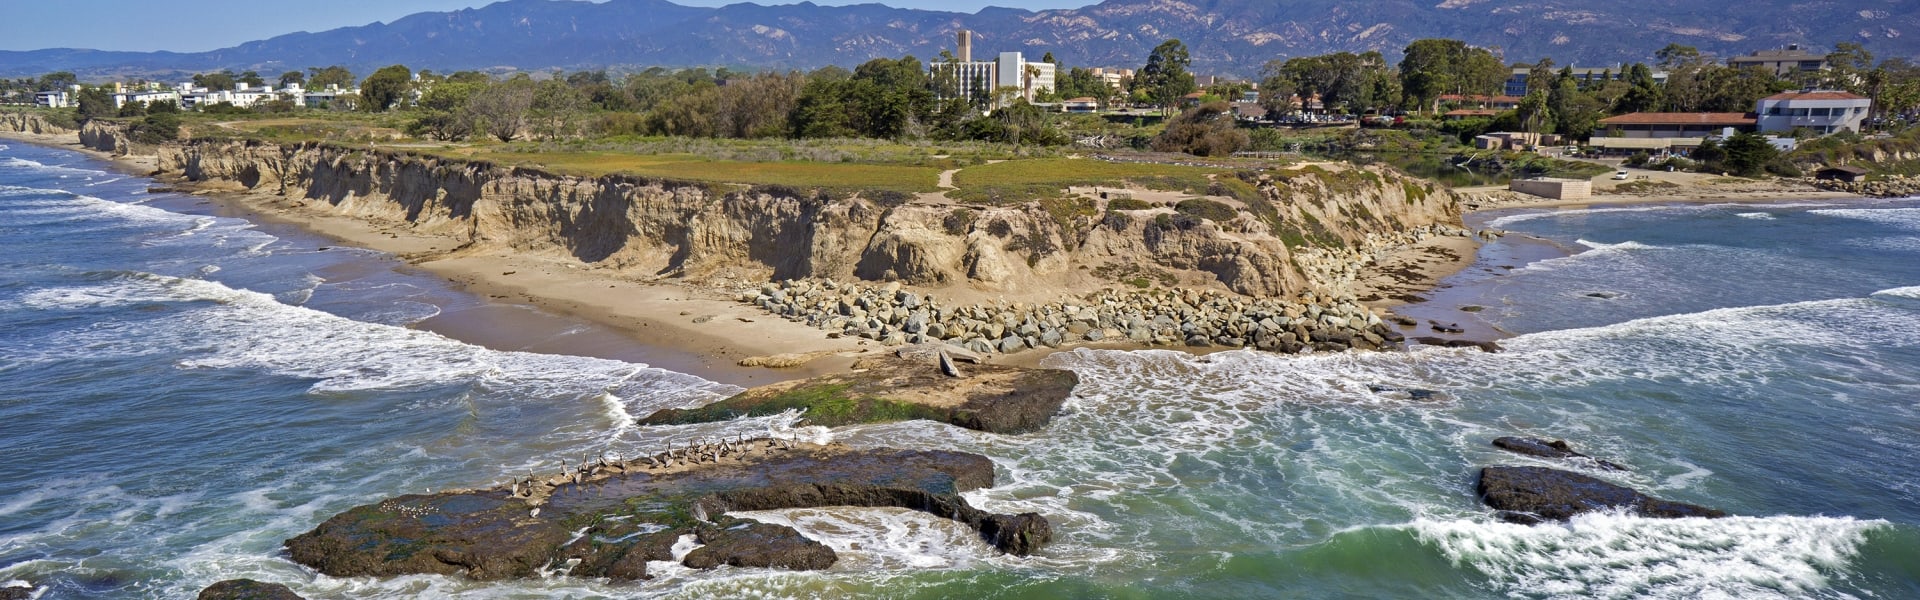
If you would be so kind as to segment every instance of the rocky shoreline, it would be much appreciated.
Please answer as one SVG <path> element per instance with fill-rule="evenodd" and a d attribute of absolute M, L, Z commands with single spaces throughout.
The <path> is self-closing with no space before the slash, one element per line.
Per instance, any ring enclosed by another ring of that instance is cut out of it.
<path fill-rule="evenodd" d="M 1851 182 L 1828 180 L 1813 180 L 1813 185 L 1821 189 L 1877 198 L 1900 198 L 1920 196 L 1920 179 L 1903 176 L 1894 176 L 1887 179 Z"/>
<path fill-rule="evenodd" d="M 1349 297 L 1339 298 L 1308 293 L 1293 300 L 1245 297 L 1214 290 L 1163 290 L 1125 293 L 1108 290 L 1074 300 L 1032 304 L 1019 302 L 997 305 L 946 306 L 935 298 L 905 290 L 897 283 L 873 285 L 822 280 L 788 280 L 742 294 L 740 300 L 778 316 L 827 331 L 830 337 L 859 337 L 891 346 L 943 341 L 982 354 L 1002 354 L 1081 343 L 1120 342 L 1159 347 L 1250 347 L 1282 353 L 1388 349 L 1405 338 L 1386 324 L 1380 315 Z"/>

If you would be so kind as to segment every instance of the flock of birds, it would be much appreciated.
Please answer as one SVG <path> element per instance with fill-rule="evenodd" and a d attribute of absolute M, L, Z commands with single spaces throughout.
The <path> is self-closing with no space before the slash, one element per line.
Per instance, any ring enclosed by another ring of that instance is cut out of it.
<path fill-rule="evenodd" d="M 526 478 L 514 478 L 509 486 L 510 497 L 539 502 L 563 485 L 570 484 L 578 485 L 590 481 L 637 472 L 670 469 L 678 465 L 714 463 L 731 456 L 745 456 L 756 450 L 766 453 L 793 449 L 797 442 L 786 437 L 745 438 L 743 434 L 732 439 L 712 438 L 678 447 L 669 440 L 663 452 L 626 461 L 602 451 L 596 459 L 592 454 L 583 455 L 578 463 L 570 463 L 564 458 L 559 459 L 563 470 L 557 475 L 541 477 L 530 469 Z M 537 516 L 540 509 L 535 508 L 532 515 Z"/>

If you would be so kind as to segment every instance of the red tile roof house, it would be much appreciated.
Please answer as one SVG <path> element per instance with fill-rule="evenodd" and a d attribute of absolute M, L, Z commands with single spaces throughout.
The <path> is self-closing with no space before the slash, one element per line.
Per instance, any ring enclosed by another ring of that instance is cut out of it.
<path fill-rule="evenodd" d="M 1633 138 L 1697 138 L 1720 134 L 1728 127 L 1738 131 L 1755 131 L 1757 117 L 1747 113 L 1631 113 L 1599 120 L 1599 136 L 1603 132 L 1608 135 L 1618 132 L 1618 137 Z"/>

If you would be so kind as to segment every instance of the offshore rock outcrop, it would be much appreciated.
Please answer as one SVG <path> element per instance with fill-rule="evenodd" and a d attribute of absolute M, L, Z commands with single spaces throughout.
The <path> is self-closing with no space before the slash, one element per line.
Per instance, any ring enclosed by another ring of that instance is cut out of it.
<path fill-rule="evenodd" d="M 333 576 L 392 576 L 423 573 L 458 574 L 481 580 L 524 578 L 559 571 L 575 576 L 631 580 L 648 578 L 646 562 L 675 560 L 673 546 L 688 534 L 704 544 L 679 560 L 687 566 L 704 569 L 720 565 L 822 570 L 837 560 L 832 550 L 785 526 L 753 523 L 725 516 L 729 511 L 838 506 L 907 508 L 966 523 L 1002 552 L 1026 556 L 1052 540 L 1050 524 L 1038 514 L 996 515 L 969 505 L 959 493 L 994 485 L 993 464 L 985 456 L 947 451 L 857 450 L 762 438 L 736 441 L 720 440 L 634 459 L 609 461 L 491 489 L 402 496 L 348 510 L 285 543 L 291 559 Z"/>
<path fill-rule="evenodd" d="M 474 245 L 567 256 L 586 264 L 647 276 L 672 276 L 698 281 L 724 277 L 763 281 L 794 279 L 892 280 L 919 285 L 966 283 L 989 289 L 1052 289 L 1062 278 L 1082 271 L 1172 277 L 1252 296 L 1273 297 L 1308 291 L 1337 293 L 1301 267 L 1320 260 L 1298 252 L 1302 247 L 1343 248 L 1362 253 L 1436 226 L 1458 226 L 1459 203 L 1442 188 L 1386 170 L 1328 165 L 1234 175 L 1259 197 L 1218 197 L 1205 218 L 1164 205 L 1122 210 L 1088 197 L 1067 202 L 955 207 L 951 205 L 835 196 L 774 186 L 740 187 L 621 175 L 577 177 L 479 162 L 315 143 L 281 145 L 255 142 L 198 141 L 159 149 L 161 169 L 195 181 L 224 180 L 251 190 L 281 194 L 337 213 L 459 237 Z M 1341 269 L 1312 267 L 1315 272 L 1340 273 Z"/>
<path fill-rule="evenodd" d="M 1678 518 L 1693 517 L 1718 518 L 1728 516 L 1724 512 L 1695 505 L 1657 499 L 1628 488 L 1576 473 L 1541 467 L 1495 466 L 1482 469 L 1476 490 L 1484 503 L 1499 511 L 1504 520 L 1521 524 L 1535 524 L 1547 521 L 1565 521 L 1579 514 L 1612 508 L 1625 508 L 1643 516 L 1661 518 Z"/>
<path fill-rule="evenodd" d="M 197 600 L 305 600 L 283 584 L 267 583 L 249 579 L 234 579 L 215 583 L 202 590 L 197 596 Z"/>

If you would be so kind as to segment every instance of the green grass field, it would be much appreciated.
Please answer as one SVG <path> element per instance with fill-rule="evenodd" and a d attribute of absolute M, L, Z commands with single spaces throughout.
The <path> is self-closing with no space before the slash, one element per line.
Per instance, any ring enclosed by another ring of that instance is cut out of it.
<path fill-rule="evenodd" d="M 892 191 L 915 193 L 936 190 L 939 170 L 933 167 L 852 163 L 826 163 L 802 161 L 756 162 L 717 160 L 690 154 L 664 154 L 642 155 L 608 152 L 523 152 L 484 149 L 467 156 L 472 159 L 535 168 L 562 174 L 594 177 L 611 174 L 625 174 L 688 181 L 758 185 L 778 185 L 804 189 Z"/>
<path fill-rule="evenodd" d="M 1205 194 L 1213 181 L 1209 176 L 1231 175 L 1231 169 L 1159 164 L 1121 163 L 1089 159 L 1043 158 L 1010 161 L 965 168 L 954 175 L 954 184 L 960 190 L 948 193 L 950 197 L 965 202 L 994 204 L 1015 203 L 1062 196 L 1065 188 L 1072 186 L 1117 186 L 1125 184 L 1137 185 L 1148 189 Z"/>

